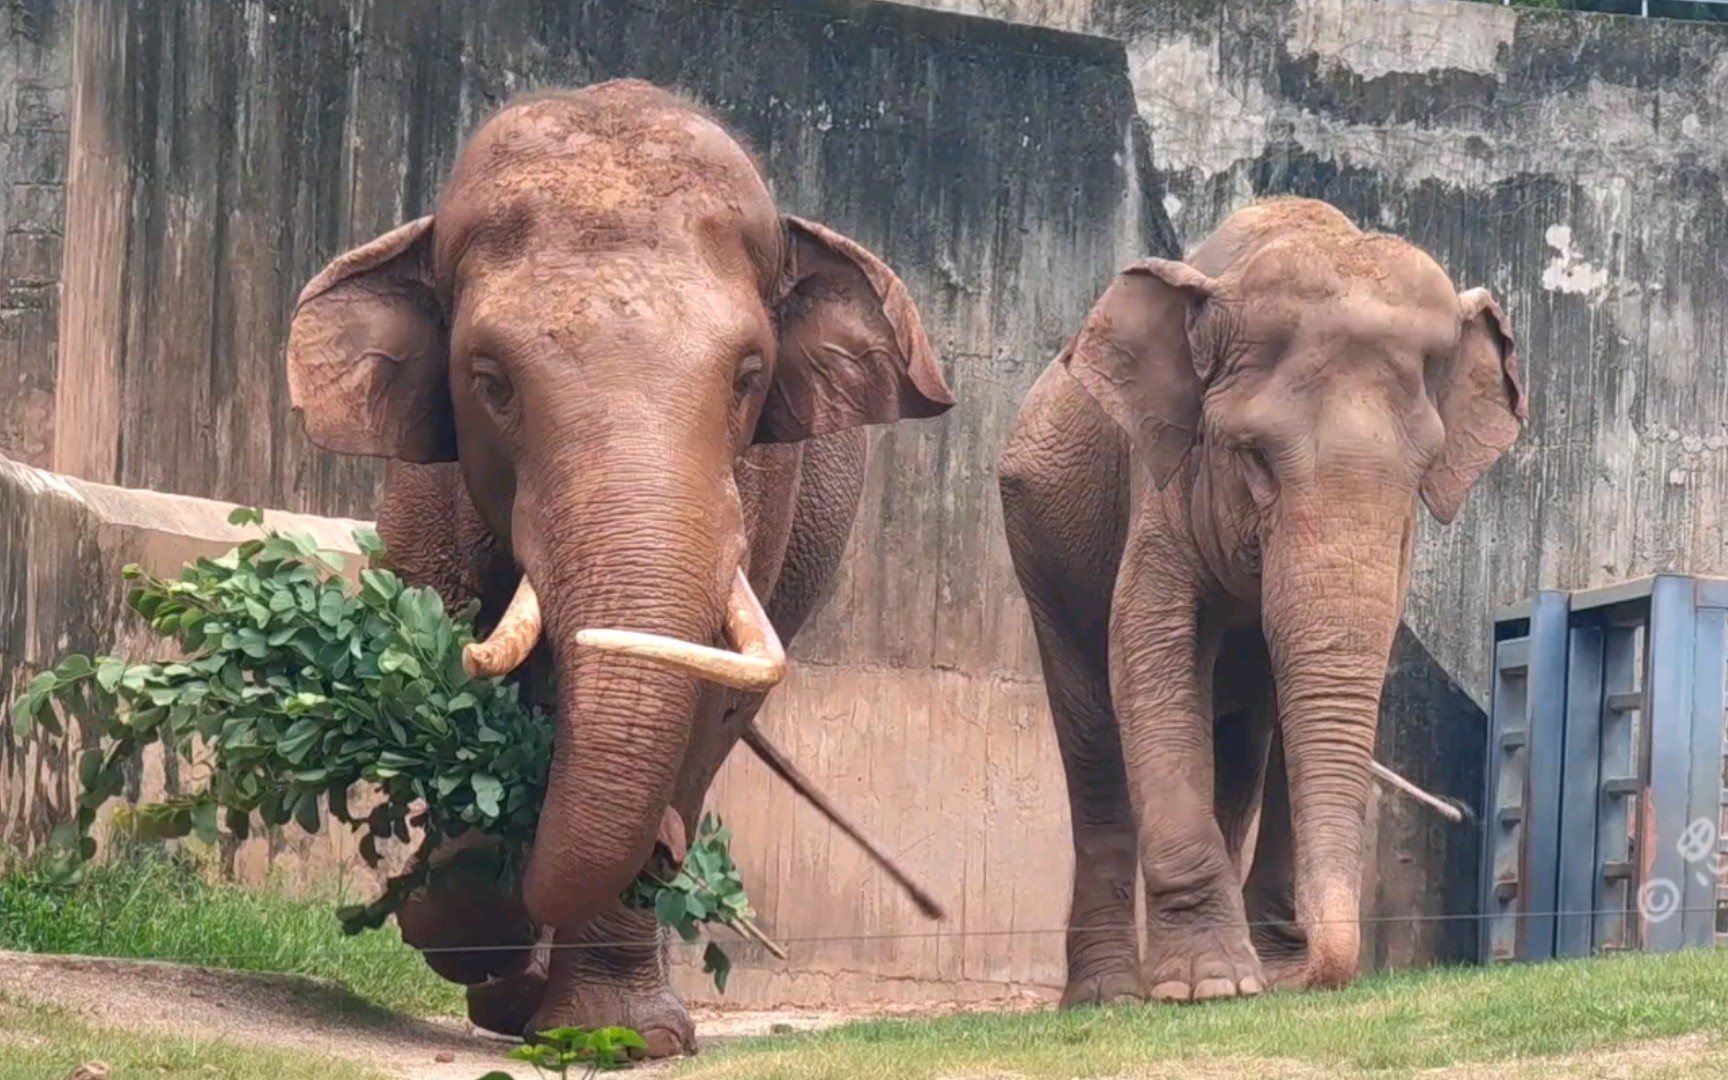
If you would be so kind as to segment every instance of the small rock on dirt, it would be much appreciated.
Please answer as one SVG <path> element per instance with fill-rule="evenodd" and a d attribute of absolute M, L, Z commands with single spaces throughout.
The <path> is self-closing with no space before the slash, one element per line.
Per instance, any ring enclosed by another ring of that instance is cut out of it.
<path fill-rule="evenodd" d="M 447 1051 L 442 1051 L 434 1055 L 434 1062 L 441 1064 L 446 1064 L 453 1063 L 455 1059 L 455 1055 L 451 1052 Z"/>
<path fill-rule="evenodd" d="M 792 1024 L 782 1022 L 775 1022 L 770 1027 L 770 1034 L 775 1035 L 783 1035 L 792 1034 L 795 1030 Z"/>

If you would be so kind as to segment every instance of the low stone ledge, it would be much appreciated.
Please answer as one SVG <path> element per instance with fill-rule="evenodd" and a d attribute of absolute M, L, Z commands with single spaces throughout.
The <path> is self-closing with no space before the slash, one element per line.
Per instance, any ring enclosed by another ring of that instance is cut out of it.
<path fill-rule="evenodd" d="M 91 483 L 0 458 L 0 712 L 8 722 L 0 724 L 0 848 L 28 853 L 43 843 L 55 825 L 69 817 L 75 794 L 69 747 L 17 742 L 9 723 L 11 703 L 37 673 L 71 652 L 141 659 L 162 657 L 165 645 L 126 605 L 122 568 L 133 563 L 166 577 L 196 558 L 217 556 L 258 533 L 256 527 L 228 523 L 234 503 Z M 222 849 L 221 858 L 235 878 L 255 881 L 273 872 L 306 883 L 367 871 L 355 856 L 353 839 L 345 828 L 310 836 L 293 827 Z M 364 521 L 264 510 L 270 528 L 311 535 L 323 551 L 344 557 L 344 576 L 354 581 L 364 561 L 351 535 Z M 152 748 L 138 767 L 127 792 L 131 798 L 157 798 L 178 789 L 178 768 Z"/>

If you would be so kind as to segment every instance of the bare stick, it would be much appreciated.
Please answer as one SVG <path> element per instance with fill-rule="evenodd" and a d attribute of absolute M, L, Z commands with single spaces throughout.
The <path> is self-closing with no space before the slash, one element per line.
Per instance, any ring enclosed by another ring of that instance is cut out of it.
<path fill-rule="evenodd" d="M 1370 765 L 1374 775 L 1456 824 L 1461 824 L 1474 816 L 1469 808 L 1453 800 L 1441 798 L 1418 787 L 1380 763 L 1371 759 Z"/>
<path fill-rule="evenodd" d="M 819 810 L 825 817 L 863 849 L 867 855 L 907 892 L 922 914 L 938 921 L 946 920 L 945 910 L 932 894 L 912 880 L 895 862 L 845 818 L 817 788 L 769 739 L 752 721 L 744 730 L 743 740 L 767 767 Z"/>

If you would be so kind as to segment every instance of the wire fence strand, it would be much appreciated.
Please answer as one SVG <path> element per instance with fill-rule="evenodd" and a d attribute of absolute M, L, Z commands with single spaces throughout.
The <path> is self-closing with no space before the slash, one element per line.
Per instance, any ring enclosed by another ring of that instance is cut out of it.
<path fill-rule="evenodd" d="M 1374 925 L 1519 919 L 1581 919 L 1601 916 L 1631 918 L 1638 916 L 1636 909 L 1612 908 L 1588 910 L 1488 913 L 1472 912 L 1366 916 L 1348 920 L 1313 920 L 1303 924 L 1282 920 L 1190 923 L 1179 928 L 1185 931 L 1200 932 L 1235 928 L 1300 928 L 1346 923 Z M 982 930 L 940 930 L 798 936 L 775 938 L 780 945 L 816 946 L 890 941 L 998 939 L 1090 933 L 1141 932 L 1142 923 L 1105 923 L 1073 927 L 1009 928 Z M 529 950 L 599 950 L 649 947 L 664 943 L 674 947 L 697 948 L 706 943 L 702 940 L 687 942 L 664 930 L 651 937 L 503 945 L 499 944 L 413 947 L 425 956 Z M 169 962 L 210 962 L 266 958 L 276 955 L 275 949 L 243 952 L 156 955 L 151 958 Z M 361 960 L 384 956 L 396 949 L 359 950 L 330 948 L 305 950 L 304 956 L 340 956 Z M 1718 906 L 1667 908 L 1663 920 L 1684 914 L 1719 913 Z M 727 949 L 764 950 L 762 943 L 741 938 L 726 941 Z"/>

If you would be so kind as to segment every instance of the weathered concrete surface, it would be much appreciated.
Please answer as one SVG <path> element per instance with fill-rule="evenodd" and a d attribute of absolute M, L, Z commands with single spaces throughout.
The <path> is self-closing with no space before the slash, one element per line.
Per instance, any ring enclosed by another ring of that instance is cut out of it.
<path fill-rule="evenodd" d="M 64 175 L 66 232 L 59 358 L 0 347 L 0 384 L 39 390 L 26 418 L 0 388 L 0 442 L 83 478 L 329 514 L 371 515 L 376 466 L 315 452 L 288 417 L 281 356 L 289 304 L 326 258 L 428 207 L 465 131 L 514 90 L 630 74 L 682 85 L 749 136 L 787 207 L 823 217 L 881 252 L 908 280 L 963 404 L 943 420 L 880 435 L 865 506 L 835 597 L 794 646 L 794 672 L 763 721 L 857 818 L 949 902 L 954 921 L 932 927 L 814 814 L 742 757 L 723 772 L 714 804 L 739 829 L 738 854 L 768 930 L 792 945 L 790 965 L 742 949 L 729 1000 L 747 1003 L 997 996 L 1059 981 L 1069 853 L 1061 780 L 1030 633 L 1001 539 L 993 462 L 1022 394 L 1119 265 L 1140 253 L 1174 254 L 1255 193 L 1309 193 L 1425 244 L 1463 281 L 1490 285 L 1513 314 L 1529 373 L 1534 425 L 1447 532 L 1424 525 L 1409 619 L 1387 698 L 1381 758 L 1427 787 L 1477 797 L 1489 608 L 1541 584 L 1571 587 L 1670 567 L 1722 572 L 1728 405 L 1723 169 L 1728 44 L 1719 27 L 1539 14 L 1433 1 L 931 0 L 1096 38 L 857 0 L 494 0 L 188 0 L 36 1 L 0 7 L 59 29 L 26 57 L 14 36 L 0 41 L 0 88 L 29 62 L 47 93 L 40 128 L 70 130 Z M 1384 799 L 1366 950 L 1377 964 L 1459 954 L 1471 936 L 1476 836 Z M 35 602 L 74 606 L 86 649 L 114 626 L 116 594 L 74 595 L 74 570 L 55 570 Z M 6 634 L 18 636 L 21 599 L 6 600 Z M 53 395 L 55 427 L 37 424 L 42 392 Z"/>
<path fill-rule="evenodd" d="M 257 532 L 226 523 L 232 504 L 100 485 L 43 471 L 0 457 L 0 707 L 7 711 L 31 678 L 72 651 L 142 660 L 165 656 L 164 644 L 124 602 L 123 566 L 135 563 L 156 574 L 172 576 L 189 560 L 221 554 Z M 0 850 L 33 851 L 56 824 L 67 819 L 76 794 L 71 763 L 86 734 L 74 717 L 63 717 L 72 742 L 17 741 L 9 724 L 0 724 Z M 357 860 L 355 843 L 341 830 L 310 836 L 292 825 L 276 835 L 229 846 L 223 853 L 240 880 L 258 882 L 275 870 L 292 882 L 327 881 L 339 873 L 356 874 L 369 884 L 377 878 Z M 362 563 L 350 533 L 360 522 L 269 512 L 270 527 L 312 535 L 324 550 L 347 556 L 346 575 L 354 580 Z M 131 775 L 130 797 L 159 798 L 178 789 L 178 770 L 152 749 Z"/>
<path fill-rule="evenodd" d="M 70 49 L 68 10 L 60 4 L 16 3 L 0 5 L 0 455 L 46 467 L 52 457 L 67 138 L 67 104 Z"/>
<path fill-rule="evenodd" d="M 856 817 L 938 891 L 955 915 L 944 928 L 927 923 L 843 839 L 746 760 L 728 766 L 714 804 L 738 828 L 738 854 L 767 929 L 792 944 L 790 965 L 742 947 L 727 998 L 735 1003 L 998 996 L 1059 981 L 1067 851 L 1065 806 L 1030 636 L 1000 536 L 993 464 L 1002 435 L 1025 388 L 1119 263 L 1152 243 L 1135 173 L 1145 159 L 1122 47 L 1107 41 L 855 0 L 579 0 L 575 3 L 327 0 L 125 0 L 76 6 L 70 18 L 74 51 L 65 311 L 53 456 L 57 468 L 90 479 L 324 513 L 371 515 L 376 464 L 315 452 L 288 413 L 281 349 L 294 293 L 329 257 L 429 208 L 464 133 L 516 90 L 630 74 L 680 86 L 716 109 L 754 145 L 786 209 L 826 220 L 879 252 L 907 281 L 964 407 L 940 421 L 881 433 L 853 547 L 833 601 L 795 643 L 796 673 L 762 720 Z"/>
<path fill-rule="evenodd" d="M 1156 198 L 1184 248 L 1198 242 L 1229 212 L 1259 195 L 1286 193 L 1327 199 L 1364 226 L 1394 231 L 1428 248 L 1462 285 L 1488 285 L 1512 317 L 1530 393 L 1532 422 L 1520 443 L 1473 494 L 1459 522 L 1444 530 L 1424 516 L 1407 619 L 1388 686 L 1379 756 L 1423 785 L 1479 802 L 1491 608 L 1540 588 L 1580 588 L 1664 570 L 1722 573 L 1728 560 L 1728 205 L 1728 26 L 1588 16 L 1440 0 L 1172 0 L 927 0 L 935 6 L 1113 37 L 1125 43 L 1139 114 L 1149 129 Z M 1424 923 L 1378 923 L 1367 932 L 1368 960 L 1391 964 L 1470 953 L 1471 924 L 1452 917 L 1475 910 L 1475 833 L 1447 828 L 1398 799 L 1378 817 L 1380 882 L 1365 904 L 1372 917 L 1440 916 Z"/>

